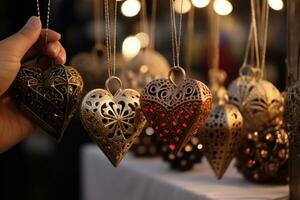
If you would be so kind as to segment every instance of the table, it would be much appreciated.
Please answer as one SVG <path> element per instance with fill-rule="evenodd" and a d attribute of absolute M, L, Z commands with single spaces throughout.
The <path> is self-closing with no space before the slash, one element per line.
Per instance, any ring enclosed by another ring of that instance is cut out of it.
<path fill-rule="evenodd" d="M 121 163 L 118 168 L 114 168 L 96 145 L 88 145 L 83 147 L 81 153 L 82 185 L 82 199 L 85 200 L 175 200 L 280 200 L 287 199 L 288 193 L 288 186 L 282 186 L 260 185 L 254 184 L 243 179 L 237 172 L 232 163 L 222 180 L 217 180 L 214 176 L 205 159 L 191 171 L 183 173 L 170 170 L 168 164 L 163 162 L 160 158 L 149 159 L 145 158 L 135 158 L 129 153 Z"/>

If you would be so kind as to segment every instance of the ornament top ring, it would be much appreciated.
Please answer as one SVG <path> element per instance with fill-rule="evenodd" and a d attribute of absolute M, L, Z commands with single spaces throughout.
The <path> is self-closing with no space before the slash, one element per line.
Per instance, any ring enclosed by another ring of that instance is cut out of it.
<path fill-rule="evenodd" d="M 105 85 L 107 91 L 112 94 L 111 90 L 110 89 L 109 84 L 114 80 L 118 82 L 119 86 L 120 87 L 116 90 L 118 91 L 123 88 L 123 85 L 121 80 L 119 80 L 121 79 L 115 76 L 112 76 L 110 77 L 106 80 Z"/>
<path fill-rule="evenodd" d="M 182 75 L 184 81 L 185 79 L 186 81 L 187 77 L 185 70 L 181 67 L 179 66 L 174 66 L 176 67 L 171 68 L 168 74 L 168 77 L 172 84 L 174 84 L 175 87 L 176 85 L 175 80 L 172 79 L 172 75 L 174 72 L 175 71 L 180 71 Z"/>

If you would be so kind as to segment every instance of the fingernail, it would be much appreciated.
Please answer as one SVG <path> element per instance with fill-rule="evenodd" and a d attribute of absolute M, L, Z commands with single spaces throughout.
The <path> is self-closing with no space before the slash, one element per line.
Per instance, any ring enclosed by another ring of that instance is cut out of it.
<path fill-rule="evenodd" d="M 25 26 L 33 29 L 37 29 L 41 27 L 41 25 L 40 18 L 35 16 L 31 16 L 33 17 L 30 17 Z"/>

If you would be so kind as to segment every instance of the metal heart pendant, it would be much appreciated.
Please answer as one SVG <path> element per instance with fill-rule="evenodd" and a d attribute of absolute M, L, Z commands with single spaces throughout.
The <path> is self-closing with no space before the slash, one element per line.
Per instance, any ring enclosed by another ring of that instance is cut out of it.
<path fill-rule="evenodd" d="M 89 92 L 84 98 L 81 107 L 81 116 L 82 122 L 91 138 L 95 141 L 108 158 L 116 168 L 118 165 L 142 131 L 146 121 L 141 110 L 139 100 L 140 96 L 137 91 L 130 89 L 119 89 L 113 96 L 108 87 L 108 82 L 112 79 L 107 79 L 106 86 L 107 90 L 101 89 L 96 89 Z M 116 77 L 111 77 L 117 80 L 121 83 L 120 79 Z"/>
<path fill-rule="evenodd" d="M 53 136 L 57 141 L 61 141 L 63 134 L 76 110 L 80 102 L 83 88 L 83 82 L 81 77 L 77 70 L 71 67 L 62 65 L 48 65 L 41 62 L 39 58 L 35 58 L 22 66 L 16 78 L 12 87 L 12 97 L 19 109 L 51 136 Z"/>
<path fill-rule="evenodd" d="M 171 77 L 172 70 L 176 70 L 178 68 L 173 68 L 169 74 L 169 79 L 160 79 L 150 82 L 144 89 L 141 95 L 141 106 L 150 126 L 154 129 L 156 134 L 158 134 L 162 141 L 167 144 L 171 152 L 178 153 L 189 141 L 198 128 L 199 128 L 204 121 L 208 113 L 210 112 L 212 103 L 212 96 L 210 91 L 206 85 L 199 81 L 192 79 L 186 79 L 184 69 L 179 68 L 184 75 L 184 79 L 181 83 L 177 85 L 172 81 Z"/>
<path fill-rule="evenodd" d="M 230 104 L 226 104 L 222 105 L 216 105 L 205 121 L 204 125 L 199 129 L 198 133 L 198 137 L 200 141 L 203 145 L 203 152 L 205 156 L 209 162 L 214 172 L 218 179 L 221 179 L 223 175 L 226 171 L 229 165 L 236 154 L 243 140 L 244 135 L 243 132 L 243 120 L 242 115 L 236 107 Z"/>

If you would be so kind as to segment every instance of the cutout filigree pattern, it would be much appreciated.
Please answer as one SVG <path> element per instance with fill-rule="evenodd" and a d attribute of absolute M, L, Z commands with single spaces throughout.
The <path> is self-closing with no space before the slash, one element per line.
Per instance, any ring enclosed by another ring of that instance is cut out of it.
<path fill-rule="evenodd" d="M 198 134 L 200 141 L 203 145 L 203 150 L 204 154 L 209 162 L 216 176 L 221 179 L 238 150 L 242 142 L 243 138 L 243 119 L 241 114 L 238 109 L 234 106 L 229 104 L 223 105 L 217 105 L 213 110 L 208 116 L 203 126 L 199 129 Z"/>
<path fill-rule="evenodd" d="M 49 134 L 59 141 L 62 139 L 63 134 L 76 110 L 81 99 L 83 87 L 83 82 L 81 76 L 74 68 L 61 65 L 56 65 L 52 66 L 45 71 L 36 65 L 32 65 L 30 66 L 22 66 L 13 85 L 12 92 L 13 98 L 18 107 L 36 123 L 44 129 Z"/>
<path fill-rule="evenodd" d="M 139 97 L 140 97 L 138 92 L 130 89 L 120 90 L 113 96 L 111 93 L 106 90 L 100 89 L 95 89 L 87 94 L 82 103 L 81 110 L 81 116 L 83 124 L 91 137 L 96 142 L 115 167 L 118 165 L 142 131 L 146 121 L 140 108 Z"/>
<path fill-rule="evenodd" d="M 169 79 L 159 79 L 149 83 L 144 89 L 141 95 L 141 106 L 150 126 L 155 130 L 164 143 L 168 144 L 169 149 L 173 152 L 177 153 L 184 147 L 196 131 L 204 121 L 207 115 L 211 111 L 212 97 L 211 93 L 206 85 L 199 81 L 191 79 L 187 79 L 175 86 Z"/>
<path fill-rule="evenodd" d="M 229 98 L 230 103 L 238 107 L 242 114 L 245 120 L 245 126 L 247 130 L 260 130 L 267 127 L 269 123 L 281 114 L 283 110 L 283 98 L 281 94 L 277 88 L 271 83 L 265 80 L 258 80 L 251 77 L 239 77 L 230 85 L 228 90 Z"/>

